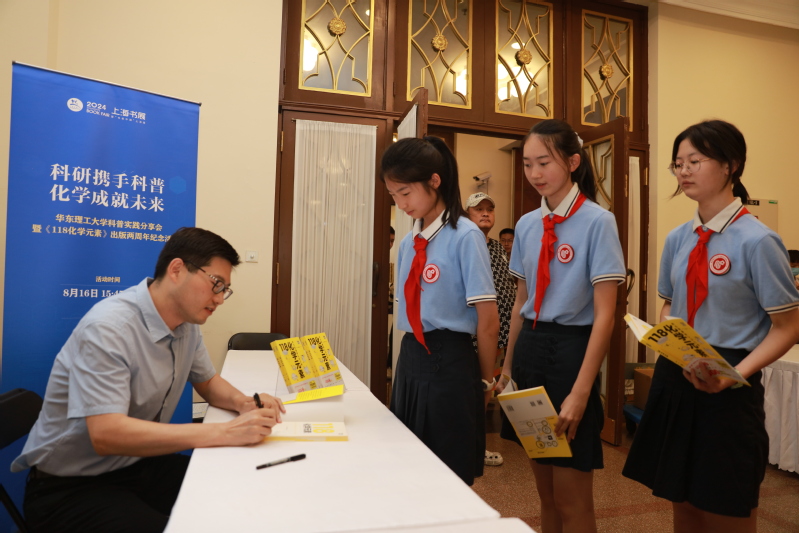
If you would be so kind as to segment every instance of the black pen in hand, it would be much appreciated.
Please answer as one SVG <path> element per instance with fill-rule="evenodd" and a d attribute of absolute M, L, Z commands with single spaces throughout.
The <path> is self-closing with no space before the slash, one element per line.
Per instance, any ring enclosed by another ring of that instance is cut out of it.
<path fill-rule="evenodd" d="M 259 395 L 257 392 L 253 394 L 253 397 L 255 401 L 257 408 L 263 408 L 264 406 L 260 399 Z"/>

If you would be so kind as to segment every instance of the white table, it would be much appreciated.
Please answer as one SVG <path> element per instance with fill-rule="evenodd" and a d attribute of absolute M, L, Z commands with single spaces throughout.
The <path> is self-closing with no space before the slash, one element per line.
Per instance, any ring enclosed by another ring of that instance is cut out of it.
<path fill-rule="evenodd" d="M 769 463 L 777 465 L 781 469 L 792 472 L 799 472 L 799 346 L 795 345 L 782 358 L 763 369 L 763 381 L 765 392 L 766 429 L 769 436 Z"/>
<path fill-rule="evenodd" d="M 500 520 L 498 513 L 481 499 L 430 451 L 346 368 L 341 368 L 348 391 L 341 398 L 287 406 L 286 420 L 309 420 L 317 412 L 328 418 L 338 410 L 343 416 L 349 437 L 347 442 L 302 442 L 268 441 L 252 447 L 232 447 L 195 450 L 167 529 L 168 532 L 266 531 L 299 533 L 343 531 L 376 531 L 391 528 L 409 528 L 416 532 L 445 533 L 460 531 L 482 532 L 507 526 L 511 532 L 533 531 L 522 522 L 514 519 Z M 287 393 L 272 352 L 258 351 L 229 351 L 221 374 L 245 393 L 268 392 L 280 396 Z M 301 453 L 307 454 L 307 459 L 261 470 L 254 469 L 256 465 Z M 206 422 L 220 422 L 234 418 L 230 412 L 209 407 Z"/>

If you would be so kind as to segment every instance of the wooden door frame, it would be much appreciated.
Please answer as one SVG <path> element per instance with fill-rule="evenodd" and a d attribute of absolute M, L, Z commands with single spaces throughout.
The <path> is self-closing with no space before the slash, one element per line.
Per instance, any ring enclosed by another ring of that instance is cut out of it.
<path fill-rule="evenodd" d="M 290 317 L 291 283 L 294 177 L 294 157 L 296 142 L 296 119 L 370 125 L 377 126 L 375 176 L 376 181 L 381 155 L 391 141 L 390 128 L 391 121 L 380 117 L 367 117 L 316 112 L 281 110 L 279 115 L 281 132 L 281 149 L 278 164 L 278 177 L 276 181 L 276 192 L 273 255 L 274 263 L 272 282 L 271 331 L 290 334 Z M 388 270 L 389 201 L 385 187 L 376 186 L 374 196 L 374 218 L 377 222 L 373 238 L 373 265 L 378 266 L 373 279 L 372 310 L 372 325 L 370 353 L 370 388 L 377 398 L 384 402 L 386 395 L 385 378 L 385 361 L 379 365 L 379 353 L 385 358 L 388 335 L 385 327 L 374 327 L 384 322 L 388 312 Z"/>
<path fill-rule="evenodd" d="M 637 275 L 637 286 L 633 288 L 638 292 L 639 307 L 637 316 L 650 323 L 657 322 L 657 318 L 648 316 L 648 298 L 649 246 L 651 245 L 649 233 L 650 226 L 649 221 L 650 209 L 649 192 L 649 145 L 645 143 L 630 141 L 629 155 L 639 157 L 641 172 L 639 185 L 641 196 L 640 214 L 641 234 L 647 246 L 640 246 L 639 255 L 639 271 Z M 638 342 L 637 362 L 642 363 L 646 362 L 646 347 Z"/>
<path fill-rule="evenodd" d="M 624 367 L 626 359 L 626 326 L 623 318 L 626 313 L 627 303 L 626 282 L 618 285 L 616 306 L 614 313 L 615 322 L 607 355 L 605 383 L 605 418 L 601 438 L 610 444 L 617 445 L 621 444 L 621 435 L 623 423 L 623 406 L 626 399 L 624 392 Z M 612 211 L 615 216 L 619 238 L 624 256 L 626 269 L 628 250 L 628 229 L 629 211 L 628 207 L 629 175 L 629 118 L 622 117 L 608 123 L 583 129 L 577 132 L 586 143 L 609 137 L 613 138 L 613 158 Z"/>

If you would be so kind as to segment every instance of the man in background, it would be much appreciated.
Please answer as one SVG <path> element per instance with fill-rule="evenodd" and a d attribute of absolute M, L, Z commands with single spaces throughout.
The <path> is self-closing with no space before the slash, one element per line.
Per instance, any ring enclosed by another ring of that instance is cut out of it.
<path fill-rule="evenodd" d="M 794 278 L 796 287 L 799 288 L 799 250 L 788 250 L 789 256 L 789 260 L 792 271 Z"/>
<path fill-rule="evenodd" d="M 506 253 L 509 262 L 512 249 L 515 233 L 514 229 L 510 228 L 505 228 L 499 232 L 500 242 Z"/>

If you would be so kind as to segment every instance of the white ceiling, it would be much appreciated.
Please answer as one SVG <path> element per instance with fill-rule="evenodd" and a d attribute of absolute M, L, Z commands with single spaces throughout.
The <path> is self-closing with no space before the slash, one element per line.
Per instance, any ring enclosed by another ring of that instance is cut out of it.
<path fill-rule="evenodd" d="M 799 29 L 799 0 L 658 0 L 660 2 L 713 13 L 785 27 Z"/>

